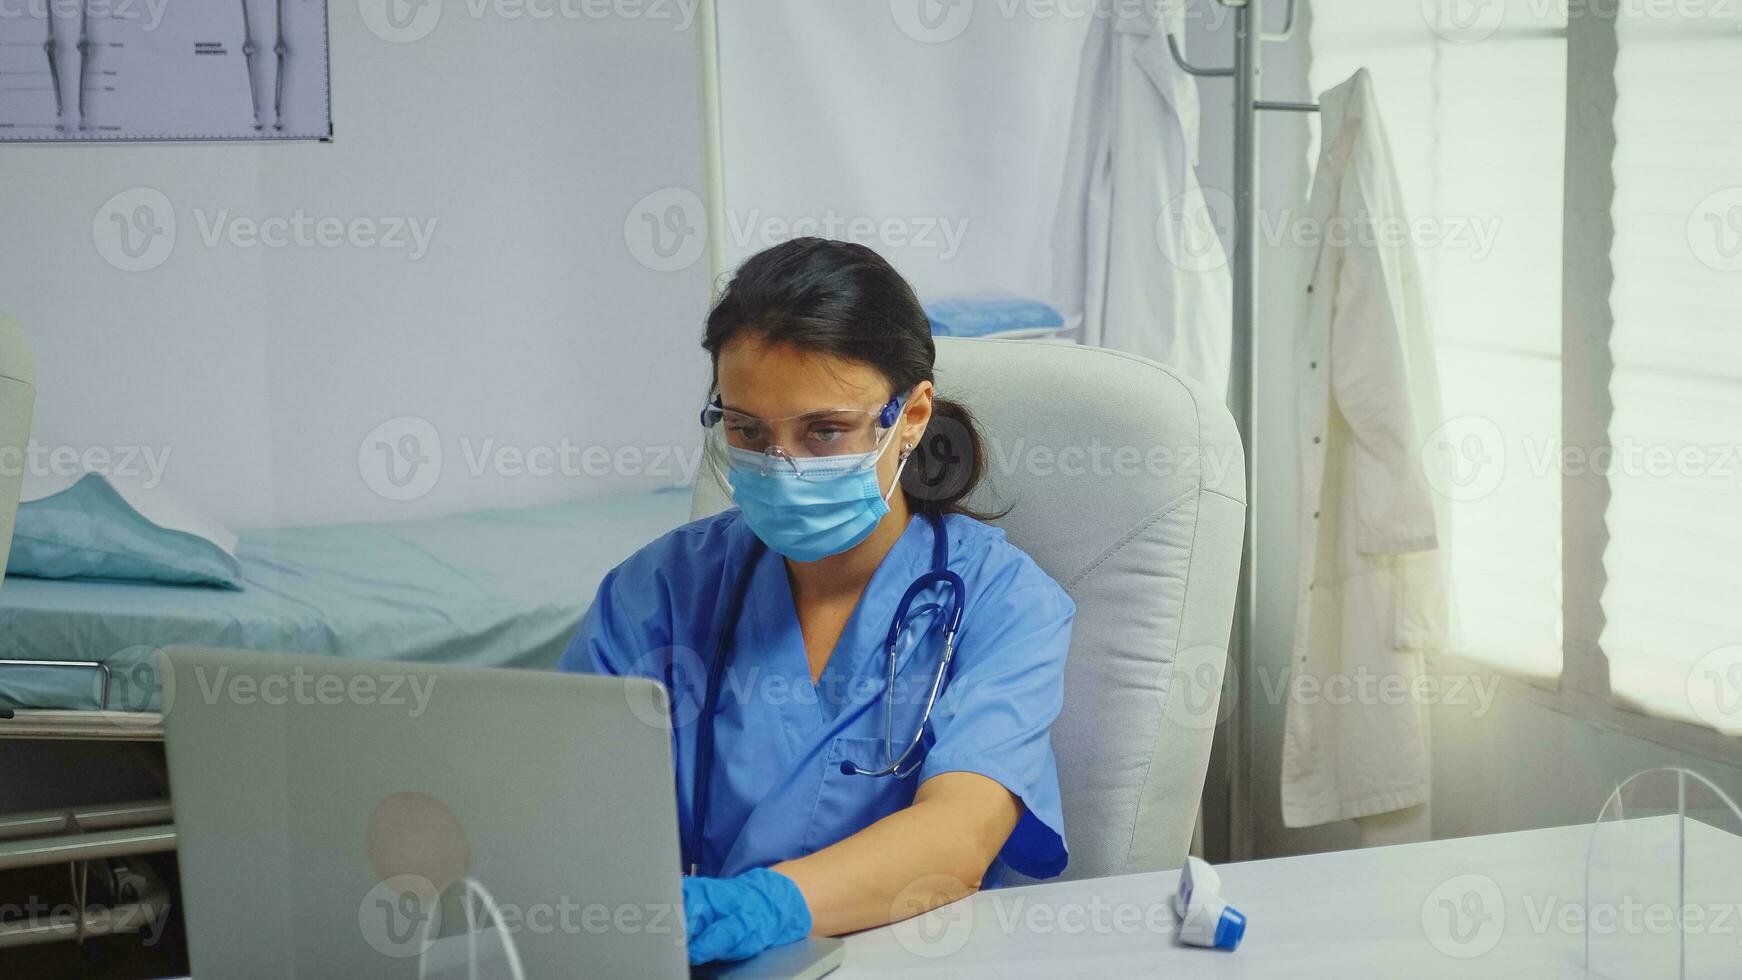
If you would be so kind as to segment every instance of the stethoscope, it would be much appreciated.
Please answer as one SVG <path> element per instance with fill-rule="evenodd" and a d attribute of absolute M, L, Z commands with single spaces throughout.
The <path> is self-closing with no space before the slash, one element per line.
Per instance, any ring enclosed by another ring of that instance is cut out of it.
<path fill-rule="evenodd" d="M 932 569 L 911 582 L 899 603 L 886 636 L 887 684 L 884 694 L 885 708 L 884 741 L 885 764 L 879 769 L 867 769 L 850 760 L 840 763 L 840 771 L 846 775 L 905 778 L 917 770 L 922 760 L 907 761 L 923 740 L 925 729 L 944 684 L 953 655 L 953 645 L 965 605 L 965 585 L 959 575 L 948 569 L 948 536 L 942 515 L 927 515 L 934 529 Z M 754 540 L 738 571 L 724 615 L 716 627 L 704 701 L 697 734 L 693 813 L 688 846 L 690 874 L 697 874 L 703 833 L 708 813 L 715 758 L 715 722 L 730 646 L 755 568 L 767 549 L 760 540 Z M 895 755 L 893 735 L 898 642 L 909 615 L 922 615 L 939 612 L 943 623 L 943 647 L 917 730 L 899 755 Z M 914 610 L 911 605 L 922 592 L 935 585 L 943 585 L 950 594 L 944 602 L 929 602 Z"/>

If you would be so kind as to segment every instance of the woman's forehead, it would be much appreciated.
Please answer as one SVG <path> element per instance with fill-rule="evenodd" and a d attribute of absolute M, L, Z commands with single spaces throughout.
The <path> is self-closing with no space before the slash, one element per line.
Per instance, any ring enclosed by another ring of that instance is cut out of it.
<path fill-rule="evenodd" d="M 730 342 L 720 352 L 717 369 L 722 404 L 729 409 L 764 418 L 779 418 L 844 407 L 871 408 L 888 397 L 888 382 L 875 367 L 867 363 L 784 344 L 768 344 L 748 333 Z"/>

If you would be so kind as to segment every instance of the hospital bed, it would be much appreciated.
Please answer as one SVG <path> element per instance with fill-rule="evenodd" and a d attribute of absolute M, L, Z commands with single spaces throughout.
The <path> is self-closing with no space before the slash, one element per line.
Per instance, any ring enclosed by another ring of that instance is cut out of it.
<path fill-rule="evenodd" d="M 501 667 L 552 668 L 578 626 L 602 577 L 635 549 L 687 519 L 689 492 L 672 489 L 405 522 L 243 532 L 237 544 L 240 589 L 10 576 L 0 586 L 0 757 L 0 874 L 34 874 L 58 864 L 70 867 L 75 915 L 0 920 L 0 948 L 142 930 L 167 911 L 172 892 L 147 857 L 175 849 L 174 811 L 162 781 L 161 712 L 172 707 L 176 685 L 157 671 L 160 649 L 174 645 L 320 653 L 370 659 Z M 27 444 L 34 394 L 30 356 L 16 325 L 0 313 L 0 459 L 13 458 Z M 4 571 L 20 489 L 20 467 L 0 467 L 0 571 Z M 28 803 L 45 796 L 56 801 L 45 809 Z"/>
<path fill-rule="evenodd" d="M 689 492 L 674 489 L 407 522 L 242 532 L 237 548 L 243 587 L 238 591 L 197 587 L 9 577 L 0 590 L 0 748 L 9 775 L 25 783 L 3 793 L 7 809 L 34 778 L 61 785 L 53 805 L 0 815 L 0 873 L 65 864 L 73 869 L 78 914 L 52 921 L 0 923 L 0 948 L 142 930 L 164 913 L 173 893 L 144 857 L 176 849 L 173 807 L 163 786 L 161 713 L 178 694 L 175 683 L 157 674 L 161 648 L 175 645 L 309 652 L 380 660 L 551 669 L 579 625 L 603 576 L 637 548 L 687 519 Z M 39 758 L 51 741 L 56 746 L 99 747 L 74 768 Z M 179 696 L 199 697 L 188 682 Z"/>
<path fill-rule="evenodd" d="M 403 522 L 242 532 L 236 549 L 243 576 L 241 590 L 121 582 L 8 578 L 0 590 L 0 708 L 12 708 L 18 717 L 0 721 L 0 737 L 33 725 L 37 730 L 100 736 L 116 725 L 150 723 L 116 714 L 159 711 L 167 692 L 154 673 L 158 650 L 175 645 L 313 653 L 384 660 L 500 667 L 553 668 L 604 574 L 641 545 L 686 520 L 688 496 L 676 489 Z"/>

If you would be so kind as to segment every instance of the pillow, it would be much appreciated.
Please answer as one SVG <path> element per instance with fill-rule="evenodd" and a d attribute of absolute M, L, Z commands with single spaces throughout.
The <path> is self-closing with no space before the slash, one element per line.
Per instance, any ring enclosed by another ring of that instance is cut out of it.
<path fill-rule="evenodd" d="M 8 574 L 55 579 L 73 578 L 141 581 L 181 585 L 202 585 L 240 589 L 241 568 L 235 556 L 236 535 L 165 486 L 92 472 L 71 480 L 27 480 L 22 502 L 18 509 Z"/>
<path fill-rule="evenodd" d="M 1043 336 L 1058 333 L 1066 327 L 1065 319 L 1056 309 L 1040 301 L 997 292 L 984 292 L 976 294 L 938 298 L 923 304 L 935 337 L 1001 337 L 1009 339 Z"/>

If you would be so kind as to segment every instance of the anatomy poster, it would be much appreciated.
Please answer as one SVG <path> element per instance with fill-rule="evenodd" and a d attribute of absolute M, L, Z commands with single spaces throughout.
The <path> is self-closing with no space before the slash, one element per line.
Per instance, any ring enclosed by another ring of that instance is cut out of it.
<path fill-rule="evenodd" d="M 0 17 L 0 141 L 330 140 L 327 0 L 5 0 L 6 16 Z"/>

